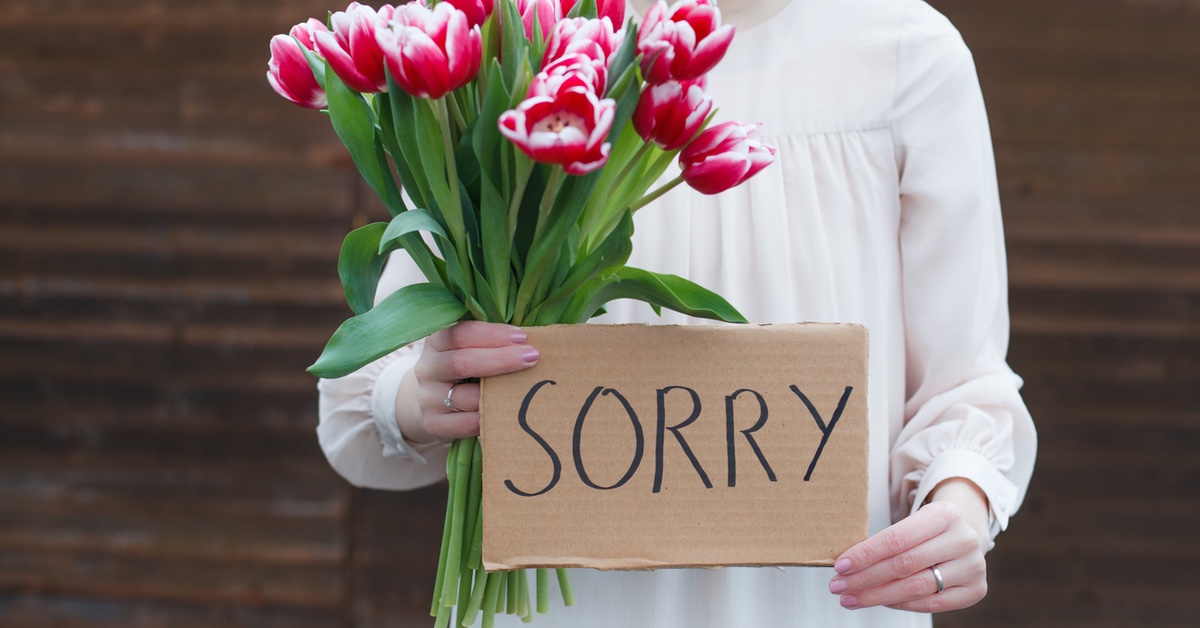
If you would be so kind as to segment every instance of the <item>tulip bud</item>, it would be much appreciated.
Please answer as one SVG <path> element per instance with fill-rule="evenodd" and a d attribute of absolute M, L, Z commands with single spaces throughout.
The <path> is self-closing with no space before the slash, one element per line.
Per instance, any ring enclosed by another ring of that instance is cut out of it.
<path fill-rule="evenodd" d="M 533 79 L 527 97 L 552 95 L 560 91 L 565 80 L 571 76 L 578 76 L 590 89 L 598 94 L 602 93 L 606 82 L 607 70 L 603 64 L 597 65 L 594 60 L 586 55 L 577 53 L 564 56 L 549 65 Z"/>
<path fill-rule="evenodd" d="M 394 13 L 394 7 L 385 4 L 378 12 L 371 7 L 352 2 L 344 12 L 333 13 L 330 20 L 333 26 L 333 32 L 323 31 L 316 33 L 316 44 L 319 51 L 339 78 L 352 89 L 365 93 L 386 92 L 387 84 L 384 69 L 383 54 L 377 39 L 377 31 L 385 28 Z"/>
<path fill-rule="evenodd" d="M 270 84 L 277 93 L 296 104 L 307 108 L 320 109 L 327 106 L 327 99 L 324 89 L 315 77 L 306 59 L 302 46 L 310 51 L 314 51 L 314 34 L 327 30 L 323 23 L 311 18 L 306 22 L 295 25 L 291 30 L 289 35 L 275 35 L 270 42 L 271 56 L 269 61 L 267 77 Z"/>
<path fill-rule="evenodd" d="M 743 124 L 736 122 L 727 122 L 705 130 L 681 152 L 679 159 L 682 178 L 694 189 L 704 194 L 717 194 L 740 184 L 756 174 L 774 161 L 775 149 L 751 138 L 759 124 Z"/>
<path fill-rule="evenodd" d="M 612 22 L 604 18 L 598 19 L 571 18 L 559 21 L 548 35 L 543 60 L 543 68 L 564 56 L 580 52 L 590 57 L 598 69 L 606 69 L 609 59 L 620 46 L 624 37 L 624 30 L 614 30 Z"/>
<path fill-rule="evenodd" d="M 492 15 L 494 8 L 494 0 L 442 0 L 454 6 L 466 14 L 469 26 L 473 27 L 482 25 Z"/>
<path fill-rule="evenodd" d="M 615 27 L 620 28 L 624 23 L 626 7 L 626 0 L 597 0 L 597 17 L 600 18 L 608 17 Z M 563 16 L 568 15 L 578 1 L 579 0 L 561 0 Z"/>
<path fill-rule="evenodd" d="M 447 2 L 440 2 L 431 9 L 415 2 L 397 7 L 388 28 L 380 28 L 376 34 L 387 67 L 396 83 L 407 93 L 424 98 L 438 98 L 470 82 L 478 72 L 482 56 L 480 28 L 469 26 L 466 14 Z"/>
<path fill-rule="evenodd" d="M 537 20 L 543 39 L 549 34 L 557 23 L 563 19 L 563 10 L 559 0 L 517 0 L 517 9 L 521 16 L 527 38 L 533 40 L 533 24 L 535 19 Z"/>
<path fill-rule="evenodd" d="M 734 26 L 721 24 L 720 10 L 709 0 L 680 0 L 669 9 L 663 0 L 659 0 L 647 13 L 639 30 L 638 51 L 643 57 L 642 65 L 643 73 L 649 83 L 656 84 L 671 80 L 691 80 L 701 77 L 713 68 L 725 54 L 734 36 Z"/>
<path fill-rule="evenodd" d="M 698 132 L 712 109 L 711 99 L 704 91 L 704 78 L 693 81 L 668 81 L 659 85 L 651 85 L 642 93 L 632 119 L 635 129 L 644 140 L 656 143 L 666 151 L 676 150 L 686 145 Z"/>
<path fill-rule="evenodd" d="M 602 167 L 607 160 L 611 146 L 605 140 L 612 126 L 616 103 L 611 99 L 600 99 L 586 82 L 576 74 L 563 81 L 558 92 L 550 95 L 531 97 L 520 103 L 516 109 L 505 112 L 499 119 L 499 131 L 528 156 L 538 162 L 561 165 L 568 174 L 583 175 Z"/>

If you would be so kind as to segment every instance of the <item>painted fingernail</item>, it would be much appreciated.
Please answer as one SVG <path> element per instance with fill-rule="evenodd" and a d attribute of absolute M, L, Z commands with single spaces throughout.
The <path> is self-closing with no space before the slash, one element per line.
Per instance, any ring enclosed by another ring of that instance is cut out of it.
<path fill-rule="evenodd" d="M 523 330 L 514 330 L 509 333 L 510 341 L 514 344 L 524 344 L 527 340 L 527 333 Z"/>
<path fill-rule="evenodd" d="M 524 351 L 521 356 L 523 362 L 530 365 L 534 364 L 540 359 L 540 352 L 534 348 L 529 348 Z"/>
<path fill-rule="evenodd" d="M 834 568 L 837 573 L 842 574 L 848 572 L 851 568 L 851 563 L 850 559 L 846 558 L 842 558 L 835 562 Z"/>
<path fill-rule="evenodd" d="M 845 608 L 850 609 L 854 609 L 858 607 L 858 601 L 856 597 L 852 595 L 845 595 L 840 598 L 840 605 Z"/>
<path fill-rule="evenodd" d="M 840 594 L 844 592 L 848 589 L 848 585 L 847 581 L 839 579 L 833 579 L 829 585 L 829 591 L 833 594 Z"/>

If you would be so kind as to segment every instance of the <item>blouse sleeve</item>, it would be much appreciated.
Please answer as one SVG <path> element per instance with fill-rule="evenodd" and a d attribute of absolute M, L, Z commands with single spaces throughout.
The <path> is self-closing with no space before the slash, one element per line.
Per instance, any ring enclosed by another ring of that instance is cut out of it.
<path fill-rule="evenodd" d="M 421 353 L 422 341 L 418 341 L 381 358 L 342 378 L 320 380 L 318 384 L 319 398 L 318 440 L 332 467 L 348 481 L 357 486 L 382 489 L 405 490 L 432 484 L 444 477 L 448 447 L 437 443 L 422 445 L 409 444 L 400 432 L 396 418 L 396 405 L 403 378 L 412 369 Z M 405 285 L 423 280 L 420 272 L 406 255 L 399 251 L 392 254 L 383 272 L 375 299 L 376 303 Z"/>
<path fill-rule="evenodd" d="M 1036 431 L 1019 391 L 1022 382 L 1006 364 L 1009 328 L 1006 266 L 995 165 L 986 115 L 972 57 L 956 30 L 940 15 L 921 2 L 908 19 L 899 52 L 894 138 L 900 172 L 901 212 L 900 237 L 906 353 L 906 396 L 904 424 L 893 445 L 890 470 L 893 518 L 897 520 L 918 509 L 937 485 L 948 478 L 965 478 L 978 485 L 989 501 L 992 537 L 1002 530 L 1023 499 L 1036 454 Z"/>

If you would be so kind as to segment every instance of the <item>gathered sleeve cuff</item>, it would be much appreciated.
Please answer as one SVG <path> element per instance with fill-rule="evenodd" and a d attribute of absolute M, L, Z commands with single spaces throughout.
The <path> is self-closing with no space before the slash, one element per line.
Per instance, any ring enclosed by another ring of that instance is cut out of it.
<path fill-rule="evenodd" d="M 383 357 L 342 378 L 319 380 L 319 422 L 317 430 L 319 443 L 332 467 L 351 484 L 368 488 L 403 490 L 421 487 L 436 482 L 445 477 L 446 446 L 438 443 L 416 445 L 405 440 L 396 421 L 396 402 L 402 380 L 415 364 L 420 354 L 419 341 Z"/>

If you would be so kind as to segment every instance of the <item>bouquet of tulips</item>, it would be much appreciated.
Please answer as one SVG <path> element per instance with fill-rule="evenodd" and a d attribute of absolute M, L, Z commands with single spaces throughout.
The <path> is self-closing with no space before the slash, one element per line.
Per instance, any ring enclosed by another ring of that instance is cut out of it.
<path fill-rule="evenodd" d="M 625 0 L 418 0 L 376 9 L 355 2 L 323 23 L 313 18 L 272 39 L 268 79 L 277 93 L 302 106 L 325 110 L 361 174 L 393 216 L 390 222 L 365 225 L 346 236 L 337 266 L 353 316 L 338 328 L 310 372 L 321 377 L 340 377 L 384 355 L 465 318 L 522 325 L 586 322 L 613 299 L 632 298 L 694 316 L 741 323 L 745 319 L 721 297 L 680 277 L 628 267 L 635 212 L 682 182 L 711 195 L 739 184 L 772 162 L 775 150 L 752 139 L 755 126 L 732 122 L 710 125 L 714 106 L 705 92 L 705 74 L 720 60 L 734 35 L 711 0 L 681 0 L 669 7 L 660 0 L 639 24 L 625 20 Z M 535 607 L 524 572 L 488 573 L 482 568 L 481 445 L 475 438 L 454 442 L 448 464 L 450 494 L 432 613 L 444 627 L 457 606 L 460 625 L 472 625 L 482 610 L 485 627 L 502 610 L 530 618 L 532 609 L 548 611 L 549 571 L 536 569 Z M 402 247 L 428 280 L 401 289 L 374 306 L 374 296 L 386 256 Z M 681 175 L 652 190 L 678 155 Z M 571 604 L 569 581 L 558 571 L 564 604 Z"/>

